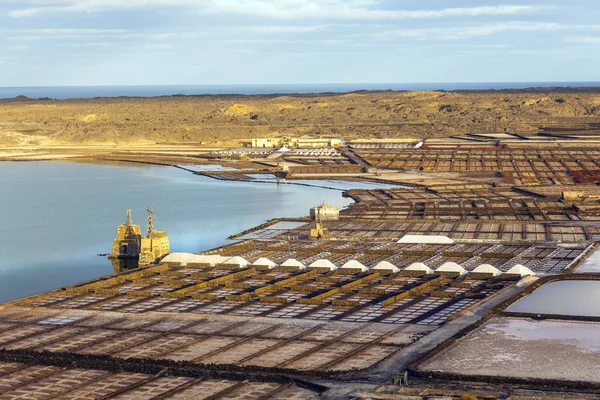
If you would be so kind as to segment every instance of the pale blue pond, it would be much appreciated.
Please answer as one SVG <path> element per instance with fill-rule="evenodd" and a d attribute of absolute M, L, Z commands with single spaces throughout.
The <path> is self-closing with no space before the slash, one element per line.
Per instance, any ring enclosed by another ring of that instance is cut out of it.
<path fill-rule="evenodd" d="M 587 316 L 600 317 L 600 281 L 590 280 L 567 280 L 552 282 L 545 284 L 526 297 L 518 301 L 509 307 L 506 311 L 515 312 L 542 314 L 555 314 L 573 316 Z"/>

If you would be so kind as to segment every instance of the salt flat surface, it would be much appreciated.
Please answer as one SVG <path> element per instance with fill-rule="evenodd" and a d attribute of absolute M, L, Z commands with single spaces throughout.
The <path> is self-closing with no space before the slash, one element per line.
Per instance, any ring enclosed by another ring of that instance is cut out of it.
<path fill-rule="evenodd" d="M 490 320 L 488 324 L 472 332 L 448 348 L 435 355 L 421 365 L 419 369 L 429 371 L 438 371 L 468 375 L 502 376 L 511 377 L 553 379 L 600 382 L 600 324 L 595 323 L 560 321 L 534 321 L 534 320 L 498 318 Z"/>
<path fill-rule="evenodd" d="M 600 246 L 574 271 L 577 273 L 589 273 L 600 272 Z"/>

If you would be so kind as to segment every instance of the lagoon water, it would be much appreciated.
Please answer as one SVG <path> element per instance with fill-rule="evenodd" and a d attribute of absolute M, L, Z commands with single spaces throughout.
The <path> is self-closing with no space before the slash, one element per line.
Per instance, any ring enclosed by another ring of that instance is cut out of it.
<path fill-rule="evenodd" d="M 132 208 L 134 221 L 146 229 L 146 205 L 156 213 L 155 227 L 168 232 L 172 251 L 198 252 L 226 244 L 226 237 L 275 217 L 298 217 L 308 215 L 309 208 L 323 201 L 339 207 L 346 207 L 352 200 L 342 197 L 342 191 L 293 185 L 278 185 L 266 183 L 225 182 L 195 175 L 177 168 L 129 164 L 123 165 L 110 165 L 61 162 L 2 162 L 0 168 L 0 302 L 17 298 L 68 285 L 112 273 L 111 262 L 96 254 L 109 252 L 118 225 L 125 222 L 125 209 Z M 336 182 L 335 186 L 344 189 L 366 185 Z M 333 186 L 328 182 L 313 181 L 309 183 Z"/>
<path fill-rule="evenodd" d="M 506 311 L 540 314 L 554 314 L 576 316 L 587 316 L 600 317 L 600 281 L 588 280 L 568 280 L 551 282 L 542 286 L 529 295 L 510 306 Z"/>

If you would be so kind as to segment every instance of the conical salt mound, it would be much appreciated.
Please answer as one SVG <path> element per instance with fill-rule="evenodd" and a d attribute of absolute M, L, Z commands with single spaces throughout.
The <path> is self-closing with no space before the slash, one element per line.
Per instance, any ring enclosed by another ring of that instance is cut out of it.
<path fill-rule="evenodd" d="M 360 269 L 362 273 L 368 271 L 368 268 L 361 263 L 355 260 L 351 260 L 347 262 L 341 267 L 339 268 L 344 269 Z"/>
<path fill-rule="evenodd" d="M 325 259 L 320 259 L 316 261 L 309 265 L 309 267 L 314 268 L 327 268 L 333 271 L 337 269 L 338 267 L 330 261 Z"/>
<path fill-rule="evenodd" d="M 306 266 L 302 263 L 299 261 L 295 259 L 289 259 L 287 260 L 280 265 L 283 267 L 297 267 L 297 268 L 302 270 L 306 269 Z"/>
<path fill-rule="evenodd" d="M 409 271 L 417 271 L 424 272 L 428 274 L 432 274 L 434 271 L 425 264 L 423 263 L 414 263 L 409 266 L 404 269 L 404 270 Z"/>
<path fill-rule="evenodd" d="M 194 258 L 196 255 L 191 253 L 175 252 L 176 253 L 171 253 L 162 259 L 161 262 L 168 263 L 180 263 L 183 265 L 187 264 L 188 262 L 192 262 Z"/>
<path fill-rule="evenodd" d="M 241 267 L 246 267 L 249 263 L 248 261 L 243 258 L 239 256 L 234 256 L 236 257 L 232 257 L 224 261 L 224 264 L 233 265 L 238 265 Z"/>
<path fill-rule="evenodd" d="M 254 266 L 265 266 L 270 268 L 271 269 L 275 267 L 276 267 L 277 264 L 267 258 L 263 258 L 265 257 L 257 259 L 254 263 L 251 264 Z"/>
<path fill-rule="evenodd" d="M 473 270 L 470 272 L 475 273 L 488 274 L 492 274 L 492 276 L 497 276 L 501 274 L 501 271 L 493 266 L 489 264 L 481 264 Z"/>
<path fill-rule="evenodd" d="M 390 270 L 395 273 L 399 271 L 400 271 L 400 269 L 394 265 L 386 261 L 381 261 L 372 268 L 372 270 Z"/>
<path fill-rule="evenodd" d="M 453 262 L 446 262 L 436 269 L 435 272 L 436 272 L 459 273 L 459 275 L 464 275 L 468 272 L 465 269 L 458 264 Z"/>
<path fill-rule="evenodd" d="M 195 255 L 195 256 L 191 262 L 197 263 L 200 264 L 208 264 L 212 266 L 222 263 L 229 259 L 229 257 L 225 257 L 218 255 Z"/>
<path fill-rule="evenodd" d="M 517 264 L 508 270 L 505 274 L 512 275 L 518 275 L 522 277 L 527 276 L 535 276 L 536 274 L 528 268 L 520 264 Z"/>

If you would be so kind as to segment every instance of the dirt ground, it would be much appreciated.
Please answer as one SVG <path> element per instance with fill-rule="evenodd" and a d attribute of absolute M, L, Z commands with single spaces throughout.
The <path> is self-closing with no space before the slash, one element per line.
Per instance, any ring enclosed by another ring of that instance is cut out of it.
<path fill-rule="evenodd" d="M 566 124 L 573 126 L 584 124 L 600 124 L 600 91 L 591 89 L 544 89 L 542 90 L 462 92 L 361 92 L 345 94 L 245 96 L 178 96 L 147 98 L 108 98 L 61 100 L 20 98 L 0 101 L 0 145 L 23 148 L 63 145 L 117 145 L 121 144 L 152 145 L 170 143 L 187 143 L 225 145 L 235 145 L 235 141 L 254 137 L 279 136 L 324 135 L 347 138 L 422 138 L 443 137 L 474 132 L 532 132 L 543 126 Z"/>

